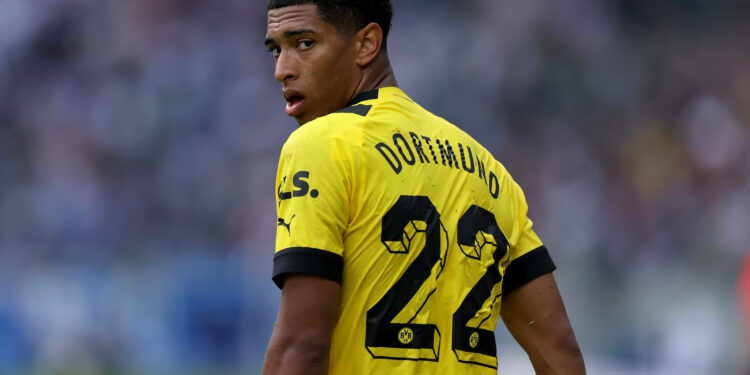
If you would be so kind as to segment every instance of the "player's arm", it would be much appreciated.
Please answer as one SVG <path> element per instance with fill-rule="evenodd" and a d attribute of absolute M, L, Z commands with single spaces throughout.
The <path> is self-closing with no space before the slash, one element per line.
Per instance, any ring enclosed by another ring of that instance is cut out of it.
<path fill-rule="evenodd" d="M 337 282 L 319 277 L 305 274 L 287 274 L 284 279 L 278 316 L 265 358 L 263 370 L 263 375 L 320 374 L 328 374 L 330 342 L 334 324 L 340 286 Z"/>
<path fill-rule="evenodd" d="M 584 361 L 569 321 L 559 292 L 552 273 L 547 273 L 511 291 L 503 297 L 501 308 L 501 315 L 509 331 L 527 353 L 537 374 L 569 374 L 573 375 L 585 374 Z"/>

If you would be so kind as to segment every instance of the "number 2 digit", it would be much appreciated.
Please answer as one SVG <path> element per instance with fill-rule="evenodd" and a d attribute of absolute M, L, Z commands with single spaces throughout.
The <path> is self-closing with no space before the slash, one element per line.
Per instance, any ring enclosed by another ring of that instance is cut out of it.
<path fill-rule="evenodd" d="M 399 279 L 373 307 L 368 310 L 366 321 L 366 348 L 374 358 L 438 361 L 440 348 L 440 332 L 435 324 L 417 324 L 412 321 L 426 305 L 435 290 L 435 281 L 443 271 L 447 254 L 448 235 L 440 220 L 440 214 L 427 196 L 401 196 L 383 217 L 381 239 L 388 251 L 395 254 L 408 254 L 416 250 L 418 254 Z M 479 328 L 492 314 L 493 300 L 488 310 L 481 310 L 487 300 L 493 297 L 492 290 L 502 279 L 499 269 L 499 263 L 508 253 L 508 244 L 492 213 L 474 204 L 460 217 L 457 226 L 457 242 L 463 254 L 482 263 L 482 253 L 491 252 L 492 262 L 466 296 L 452 317 L 452 349 L 460 362 L 496 368 L 496 345 L 493 331 Z M 410 302 L 419 293 L 417 310 L 412 306 L 408 313 L 408 322 L 394 323 L 396 317 L 403 314 Z M 424 235 L 424 245 L 420 250 L 415 243 L 420 232 Z M 470 321 L 482 318 L 474 327 L 469 327 Z"/>
<path fill-rule="evenodd" d="M 440 334 L 435 324 L 417 324 L 412 322 L 419 312 L 423 308 L 435 289 L 430 291 L 407 322 L 397 324 L 391 322 L 401 312 L 419 291 L 430 277 L 434 267 L 439 261 L 438 277 L 445 262 L 445 251 L 441 251 L 441 232 L 446 232 L 440 221 L 440 215 L 429 199 L 424 196 L 401 196 L 391 209 L 383 216 L 381 239 L 390 253 L 407 254 L 413 251 L 419 252 L 417 256 L 398 280 L 378 302 L 367 312 L 366 335 L 366 347 L 374 358 L 430 360 L 438 361 Z M 417 235 L 420 231 L 424 233 L 424 247 L 416 250 Z"/>
<path fill-rule="evenodd" d="M 492 295 L 492 290 L 502 279 L 498 265 L 508 252 L 508 244 L 492 213 L 483 208 L 473 205 L 459 218 L 457 240 L 460 248 L 465 255 L 481 262 L 483 251 L 491 251 L 493 261 L 478 282 L 474 285 L 457 310 L 453 315 L 452 348 L 460 362 L 472 363 L 495 368 L 496 364 L 496 344 L 493 330 L 479 328 L 492 314 L 490 305 L 490 311 L 484 311 L 485 317 L 474 327 L 468 327 L 469 322 L 480 312 L 482 307 Z M 491 302 L 494 306 L 495 296 Z"/>

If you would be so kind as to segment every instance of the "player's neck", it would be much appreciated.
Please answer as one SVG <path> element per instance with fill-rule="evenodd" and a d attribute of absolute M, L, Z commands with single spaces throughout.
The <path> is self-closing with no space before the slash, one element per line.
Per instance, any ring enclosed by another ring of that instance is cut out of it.
<path fill-rule="evenodd" d="M 361 93 L 385 87 L 398 87 L 398 85 L 387 55 L 383 54 L 379 56 L 363 71 L 363 75 L 353 97 Z"/>

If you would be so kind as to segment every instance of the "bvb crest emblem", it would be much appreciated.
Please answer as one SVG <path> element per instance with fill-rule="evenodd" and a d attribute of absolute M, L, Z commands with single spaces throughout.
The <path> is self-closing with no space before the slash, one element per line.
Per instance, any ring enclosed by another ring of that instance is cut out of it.
<path fill-rule="evenodd" d="M 399 331 L 398 338 L 399 342 L 406 345 L 407 344 L 411 343 L 414 337 L 414 334 L 412 330 L 408 327 L 404 327 Z"/>
<path fill-rule="evenodd" d="M 478 344 L 479 336 L 477 332 L 475 331 L 474 333 L 473 331 L 469 338 L 469 344 L 472 349 L 476 348 Z"/>

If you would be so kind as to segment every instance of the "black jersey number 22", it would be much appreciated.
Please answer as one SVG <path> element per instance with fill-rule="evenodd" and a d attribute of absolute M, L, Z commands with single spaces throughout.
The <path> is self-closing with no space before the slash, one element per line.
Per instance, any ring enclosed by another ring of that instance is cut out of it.
<path fill-rule="evenodd" d="M 378 302 L 367 312 L 366 333 L 366 348 L 374 358 L 438 361 L 441 341 L 440 331 L 435 324 L 418 324 L 412 322 L 426 307 L 429 299 L 436 289 L 436 280 L 442 273 L 445 266 L 448 244 L 448 233 L 441 222 L 439 213 L 427 196 L 401 196 L 383 217 L 381 239 L 389 252 L 395 254 L 419 253 L 403 274 Z M 491 367 L 496 367 L 496 347 L 493 331 L 478 328 L 483 321 L 473 327 L 467 325 L 492 295 L 492 288 L 502 280 L 498 265 L 507 253 L 507 242 L 492 213 L 476 205 L 471 205 L 457 222 L 457 241 L 464 255 L 480 262 L 482 249 L 491 248 L 493 261 L 481 278 L 473 287 L 453 315 L 451 346 L 459 361 Z M 420 231 L 424 234 L 422 249 L 412 244 Z M 403 323 L 392 323 L 398 315 Z"/>

